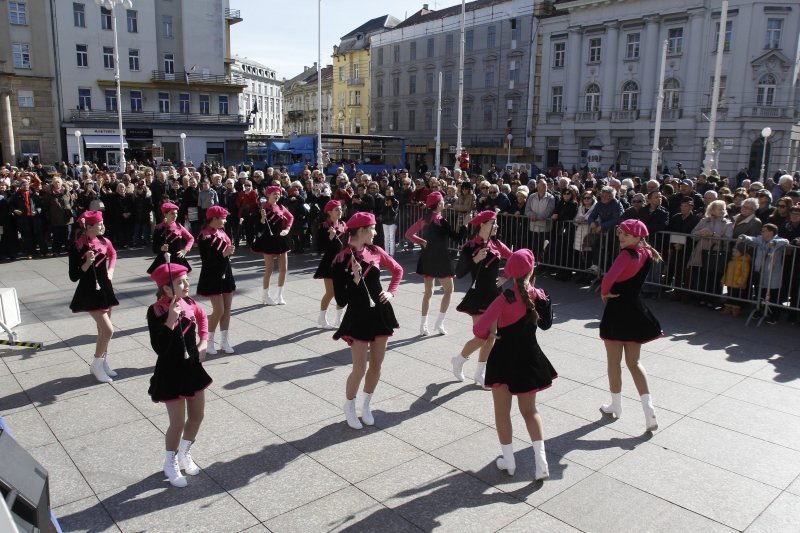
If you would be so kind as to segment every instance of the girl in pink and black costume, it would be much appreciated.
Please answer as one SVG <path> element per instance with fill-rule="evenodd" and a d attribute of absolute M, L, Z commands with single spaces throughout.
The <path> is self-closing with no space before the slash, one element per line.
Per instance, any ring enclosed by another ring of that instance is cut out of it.
<path fill-rule="evenodd" d="M 341 202 L 334 200 L 330 200 L 325 205 L 323 210 L 327 219 L 321 224 L 318 234 L 317 240 L 320 249 L 323 253 L 320 263 L 314 275 L 314 279 L 323 279 L 325 286 L 325 291 L 320 304 L 320 313 L 318 321 L 319 326 L 324 329 L 336 328 L 340 323 L 343 309 L 337 306 L 336 321 L 333 325 L 328 322 L 327 315 L 327 309 L 334 296 L 334 289 L 332 275 L 332 261 L 342 250 L 347 239 L 347 225 L 341 220 L 342 212 Z"/>
<path fill-rule="evenodd" d="M 516 467 L 513 451 L 511 413 L 513 396 L 517 396 L 518 407 L 526 425 L 533 444 L 535 464 L 535 477 L 537 481 L 550 477 L 545 451 L 541 417 L 536 408 L 536 393 L 550 387 L 557 374 L 550 362 L 539 347 L 536 336 L 537 329 L 549 329 L 552 324 L 552 309 L 550 299 L 546 292 L 534 286 L 533 272 L 535 264 L 533 253 L 526 248 L 512 254 L 505 265 L 504 276 L 514 281 L 514 288 L 506 290 L 496 298 L 474 326 L 473 331 L 476 337 L 485 340 L 490 337 L 492 331 L 496 326 L 496 339 L 488 360 L 485 379 L 486 386 L 492 388 L 496 425 L 503 456 L 496 461 L 497 467 L 513 475 Z"/>
<path fill-rule="evenodd" d="M 355 430 L 363 427 L 356 414 L 355 400 L 360 383 L 364 379 L 362 411 L 361 418 L 364 424 L 373 425 L 374 419 L 370 409 L 370 401 L 380 378 L 381 366 L 385 355 L 388 338 L 399 325 L 390 302 L 398 288 L 403 275 L 403 268 L 381 248 L 372 244 L 376 231 L 374 214 L 367 212 L 359 212 L 352 216 L 347 223 L 350 240 L 348 246 L 335 257 L 332 267 L 334 291 L 338 307 L 347 307 L 341 323 L 333 338 L 345 340 L 351 347 L 353 367 L 346 384 L 346 401 L 343 408 L 347 424 Z M 380 267 L 388 269 L 392 276 L 388 289 L 384 291 L 380 282 Z"/>
<path fill-rule="evenodd" d="M 117 254 L 110 240 L 104 237 L 103 213 L 99 211 L 86 211 L 78 217 L 78 227 L 75 240 L 69 251 L 69 276 L 72 282 L 79 282 L 69 308 L 75 313 L 88 312 L 96 323 L 97 329 L 97 338 L 94 358 L 90 366 L 90 372 L 99 382 L 110 383 L 117 374 L 109 365 L 107 359 L 108 346 L 113 333 L 113 326 L 111 322 L 111 308 L 119 304 L 115 296 L 112 283 Z"/>
<path fill-rule="evenodd" d="M 192 269 L 185 257 L 191 249 L 194 243 L 194 237 L 184 226 L 177 222 L 178 206 L 170 202 L 166 202 L 160 206 L 164 220 L 155 227 L 152 239 L 152 250 L 157 256 L 146 272 L 151 275 L 157 267 L 165 263 L 165 253 L 169 253 L 173 265 L 179 264 L 185 267 L 189 273 Z"/>
<path fill-rule="evenodd" d="M 658 425 L 645 370 L 639 361 L 641 345 L 662 336 L 663 332 L 658 321 L 644 304 L 640 296 L 642 287 L 654 261 L 661 261 L 661 255 L 647 243 L 648 230 L 645 224 L 639 220 L 631 219 L 621 223 L 617 230 L 621 251 L 602 281 L 601 294 L 605 307 L 600 326 L 600 336 L 606 345 L 609 385 L 611 393 L 611 403 L 600 406 L 601 411 L 617 418 L 622 414 L 621 397 L 622 378 L 621 365 L 624 350 L 625 361 L 640 396 L 645 416 L 646 431 L 656 430 Z"/>
<path fill-rule="evenodd" d="M 206 225 L 199 234 L 199 250 L 202 263 L 200 275 L 197 287 L 197 294 L 209 298 L 212 305 L 212 313 L 208 318 L 209 332 L 207 353 L 213 355 L 217 353 L 214 341 L 214 334 L 218 324 L 220 327 L 220 347 L 225 353 L 232 354 L 234 350 L 229 340 L 228 331 L 230 320 L 233 294 L 236 289 L 235 280 L 232 273 L 230 258 L 234 252 L 234 247 L 230 239 L 224 230 L 225 220 L 229 214 L 227 210 L 217 205 L 206 209 Z"/>
<path fill-rule="evenodd" d="M 470 273 L 473 281 L 472 285 L 457 308 L 458 311 L 470 314 L 474 325 L 490 305 L 501 292 L 498 281 L 501 260 L 509 258 L 512 254 L 511 250 L 495 236 L 497 231 L 496 214 L 493 210 L 481 211 L 470 222 L 477 230 L 477 234 L 462 247 L 456 269 L 456 275 L 460 278 Z M 471 354 L 480 347 L 480 353 L 473 380 L 483 388 L 486 363 L 493 344 L 492 340 L 473 338 L 465 344 L 462 350 L 451 358 L 454 376 L 460 381 L 464 381 L 463 366 Z"/>
<path fill-rule="evenodd" d="M 288 209 L 278 203 L 281 197 L 282 191 L 281 187 L 273 185 L 266 188 L 267 201 L 260 201 L 259 208 L 260 217 L 256 227 L 256 238 L 253 243 L 251 251 L 263 254 L 265 269 L 263 280 L 263 294 L 262 303 L 268 305 L 283 305 L 287 303 L 282 295 L 288 266 L 288 253 L 292 247 L 291 239 L 287 238 L 294 219 Z M 277 294 L 273 296 L 270 290 L 270 279 L 273 271 L 275 258 L 278 259 L 279 274 Z"/>
<path fill-rule="evenodd" d="M 188 483 L 181 470 L 190 475 L 198 475 L 199 469 L 192 459 L 190 449 L 194 442 L 204 416 L 204 391 L 213 381 L 201 365 L 206 356 L 208 332 L 208 322 L 206 314 L 202 307 L 189 297 L 189 285 L 186 266 L 177 264 L 162 264 L 150 274 L 158 287 L 157 301 L 148 308 L 147 320 L 151 344 L 158 357 L 148 391 L 153 402 L 163 402 L 168 410 L 169 424 L 165 437 L 165 453 L 164 472 L 172 485 L 178 487 L 185 487 Z"/>
<path fill-rule="evenodd" d="M 442 335 L 446 334 L 444 323 L 454 286 L 453 282 L 454 270 L 450 260 L 448 249 L 448 238 L 458 241 L 462 240 L 465 234 L 466 226 L 471 222 L 471 216 L 467 213 L 463 219 L 463 225 L 459 232 L 454 231 L 448 222 L 442 215 L 445 206 L 442 194 L 434 191 L 427 196 L 424 215 L 406 231 L 404 238 L 422 247 L 416 273 L 424 277 L 424 293 L 421 309 L 420 336 L 425 336 L 429 334 L 427 318 L 435 280 L 438 280 L 443 290 L 440 312 L 434 327 L 435 331 Z M 416 234 L 421 233 L 421 237 Z"/>

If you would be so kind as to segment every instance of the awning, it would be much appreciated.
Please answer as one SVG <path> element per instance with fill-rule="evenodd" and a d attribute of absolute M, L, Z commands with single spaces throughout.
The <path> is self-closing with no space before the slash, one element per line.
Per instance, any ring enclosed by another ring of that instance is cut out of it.
<path fill-rule="evenodd" d="M 95 136 L 87 135 L 82 137 L 87 149 L 119 149 L 119 136 Z M 127 140 L 123 137 L 123 144 L 124 148 L 128 148 Z"/>

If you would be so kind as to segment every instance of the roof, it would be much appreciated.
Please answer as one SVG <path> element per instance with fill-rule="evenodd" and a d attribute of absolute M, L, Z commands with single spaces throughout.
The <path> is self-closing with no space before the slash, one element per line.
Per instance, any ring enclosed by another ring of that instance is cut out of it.
<path fill-rule="evenodd" d="M 440 10 L 422 9 L 409 17 L 394 28 L 395 29 L 408 27 L 460 14 L 461 12 L 461 5 L 457 5 Z M 468 12 L 494 5 L 506 3 L 511 0 L 476 0 L 465 3 L 465 11 Z"/>
<path fill-rule="evenodd" d="M 339 46 L 334 48 L 334 54 L 338 55 L 357 50 L 363 50 L 369 48 L 369 36 L 393 28 L 401 22 L 396 18 L 390 15 L 383 15 L 367 22 L 342 37 Z M 356 38 L 360 35 L 361 39 Z"/>
<path fill-rule="evenodd" d="M 251 59 L 247 57 L 234 54 L 232 57 L 235 61 L 241 64 L 249 65 L 254 66 L 265 69 L 265 70 L 274 71 L 274 69 L 263 64 L 255 60 Z"/>

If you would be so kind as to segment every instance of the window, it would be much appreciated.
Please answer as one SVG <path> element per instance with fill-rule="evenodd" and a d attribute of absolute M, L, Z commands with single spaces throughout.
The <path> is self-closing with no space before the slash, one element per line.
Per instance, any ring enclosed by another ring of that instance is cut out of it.
<path fill-rule="evenodd" d="M 484 103 L 483 112 L 483 129 L 489 129 L 493 128 L 493 115 L 494 117 L 493 108 L 493 104 L 489 103 Z"/>
<path fill-rule="evenodd" d="M 486 67 L 485 76 L 485 88 L 495 87 L 496 83 L 495 76 L 495 67 L 492 65 Z"/>
<path fill-rule="evenodd" d="M 174 35 L 173 30 L 174 30 L 173 25 L 173 21 L 172 16 L 162 15 L 163 36 L 166 38 L 173 38 Z"/>
<path fill-rule="evenodd" d="M 392 80 L 392 96 L 399 96 L 400 90 L 400 81 L 399 77 L 393 77 Z"/>
<path fill-rule="evenodd" d="M 780 43 L 783 19 L 770 18 L 767 22 L 766 42 L 765 47 L 767 49 L 780 49 Z"/>
<path fill-rule="evenodd" d="M 566 50 L 566 42 L 556 42 L 553 46 L 553 68 L 562 68 L 565 66 Z"/>
<path fill-rule="evenodd" d="M 397 64 L 400 60 L 400 46 L 398 45 L 394 45 L 393 48 L 393 62 Z"/>
<path fill-rule="evenodd" d="M 383 130 L 383 112 L 381 111 L 376 111 L 375 116 L 375 127 L 377 131 L 379 131 Z"/>
<path fill-rule="evenodd" d="M 587 112 L 595 112 L 599 111 L 600 105 L 600 98 L 601 94 L 599 85 L 595 83 L 591 83 L 587 88 L 585 94 L 585 103 L 584 110 Z"/>
<path fill-rule="evenodd" d="M 77 67 L 88 67 L 88 45 L 82 44 L 76 44 L 76 51 Z"/>
<path fill-rule="evenodd" d="M 131 112 L 143 112 L 143 103 L 142 92 L 137 90 L 132 90 L 130 93 L 130 100 Z"/>
<path fill-rule="evenodd" d="M 472 68 L 465 68 L 464 71 L 464 76 L 463 81 L 464 85 L 464 89 L 471 89 L 472 87 L 473 72 Z"/>
<path fill-rule="evenodd" d="M 345 79 L 345 68 L 344 66 L 340 66 L 338 70 L 339 74 L 339 81 L 344 81 Z"/>
<path fill-rule="evenodd" d="M 634 81 L 627 81 L 622 88 L 622 110 L 634 110 L 638 109 L 639 85 Z"/>
<path fill-rule="evenodd" d="M 452 89 L 453 75 L 452 71 L 447 71 L 444 73 L 443 90 L 446 91 L 451 91 Z"/>
<path fill-rule="evenodd" d="M 602 38 L 590 38 L 589 41 L 589 63 L 597 63 L 601 61 L 601 56 Z"/>
<path fill-rule="evenodd" d="M 393 110 L 395 111 L 392 111 L 392 121 L 389 125 L 389 129 L 392 130 L 398 129 L 399 125 L 399 113 L 397 110 Z"/>
<path fill-rule="evenodd" d="M 199 95 L 199 100 L 200 114 L 210 114 L 210 95 Z"/>
<path fill-rule="evenodd" d="M 408 130 L 413 132 L 416 128 L 416 110 L 411 108 L 408 112 Z"/>
<path fill-rule="evenodd" d="M 108 8 L 100 7 L 101 19 L 101 25 L 102 29 L 107 30 L 112 30 L 113 21 L 111 12 Z"/>
<path fill-rule="evenodd" d="M 465 52 L 472 52 L 474 47 L 474 30 L 467 30 L 465 33 Z"/>
<path fill-rule="evenodd" d="M 80 110 L 92 110 L 91 89 L 87 88 L 78 88 L 79 97 L 78 106 Z"/>
<path fill-rule="evenodd" d="M 467 128 L 467 129 L 471 128 L 472 120 L 472 106 L 470 103 L 466 103 L 463 105 L 462 120 L 462 124 L 463 128 Z"/>
<path fill-rule="evenodd" d="M 170 97 L 169 93 L 160 92 L 158 93 L 159 103 L 159 113 L 170 113 Z"/>
<path fill-rule="evenodd" d="M 409 77 L 409 94 L 411 95 L 416 94 L 416 75 L 412 74 Z"/>
<path fill-rule="evenodd" d="M 107 89 L 104 91 L 105 105 L 106 111 L 117 111 L 117 106 L 116 89 Z"/>
<path fill-rule="evenodd" d="M 138 33 L 138 15 L 136 10 L 127 10 L 127 31 L 130 33 Z"/>
<path fill-rule="evenodd" d="M 179 112 L 182 114 L 190 114 L 190 93 L 180 93 L 179 96 Z M 260 105 L 258 109 L 263 109 Z"/>
<path fill-rule="evenodd" d="M 12 51 L 14 66 L 15 68 L 24 69 L 31 69 L 30 45 L 26 43 L 12 43 Z"/>
<path fill-rule="evenodd" d="M 354 102 L 352 102 L 356 105 L 361 105 L 361 91 L 359 90 L 355 90 L 354 93 Z"/>
<path fill-rule="evenodd" d="M 385 49 L 382 48 L 378 49 L 377 62 L 378 65 L 383 65 L 384 61 L 384 50 Z"/>
<path fill-rule="evenodd" d="M 417 59 L 417 55 L 416 42 L 411 42 L 410 45 L 409 56 L 410 54 L 410 60 L 413 61 Z"/>
<path fill-rule="evenodd" d="M 134 71 L 140 71 L 139 56 L 139 49 L 129 49 L 129 70 Z"/>
<path fill-rule="evenodd" d="M 496 26 L 489 26 L 487 29 L 487 48 L 492 49 L 496 47 Z"/>
<path fill-rule="evenodd" d="M 563 110 L 563 86 L 555 86 L 551 88 L 551 112 L 556 113 L 561 113 Z"/>
<path fill-rule="evenodd" d="M 512 88 L 519 85 L 519 70 L 520 70 L 517 66 L 516 62 L 512 60 L 510 65 L 509 76 L 510 88 Z"/>
<path fill-rule="evenodd" d="M 24 140 L 20 140 L 20 152 L 23 154 L 32 154 L 33 156 L 38 158 L 40 151 L 40 142 L 37 140 L 26 140 L 22 139 Z"/>
<path fill-rule="evenodd" d="M 428 38 L 427 41 L 427 57 L 431 59 L 434 55 L 434 38 Z"/>
<path fill-rule="evenodd" d="M 668 54 L 682 54 L 683 36 L 683 28 L 673 28 L 668 30 Z"/>
<path fill-rule="evenodd" d="M 730 51 L 730 49 L 732 38 L 733 20 L 726 20 L 726 26 L 724 42 L 724 52 Z M 718 46 L 720 26 L 718 21 L 715 26 L 714 51 L 716 52 Z"/>
<path fill-rule="evenodd" d="M 511 39 L 519 42 L 521 39 L 521 25 L 515 17 L 510 20 L 511 28 Z"/>
<path fill-rule="evenodd" d="M 103 64 L 105 69 L 114 69 L 114 47 L 103 47 Z"/>
<path fill-rule="evenodd" d="M 718 109 L 727 107 L 726 96 L 727 76 L 722 75 L 724 76 L 720 76 L 719 93 Z M 712 95 L 714 84 L 714 80 L 713 75 L 710 80 L 709 90 L 707 94 L 708 98 L 708 106 L 711 106 L 712 99 Z"/>
<path fill-rule="evenodd" d="M 441 117 L 441 126 L 443 130 L 455 127 L 452 118 L 452 108 L 448 106 L 442 108 Z"/>
<path fill-rule="evenodd" d="M 664 82 L 664 109 L 676 109 L 680 108 L 680 82 L 672 77 Z"/>
<path fill-rule="evenodd" d="M 27 25 L 27 21 L 26 4 L 23 2 L 9 2 L 9 11 L 10 23 L 13 25 Z"/>
<path fill-rule="evenodd" d="M 219 115 L 227 115 L 229 111 L 228 102 L 228 95 L 220 95 L 218 99 Z"/>
<path fill-rule="evenodd" d="M 361 120 L 360 118 L 356 118 L 355 121 L 355 127 L 354 132 L 355 134 L 359 134 L 362 133 L 361 128 Z"/>
<path fill-rule="evenodd" d="M 165 74 L 169 74 L 174 75 L 175 72 L 174 67 L 174 54 L 165 54 L 164 59 L 164 68 Z"/>
<path fill-rule="evenodd" d="M 773 106 L 774 102 L 776 87 L 777 84 L 775 75 L 767 73 L 761 76 L 758 82 L 757 91 L 757 99 L 756 104 L 759 106 Z"/>
<path fill-rule="evenodd" d="M 431 108 L 426 108 L 425 111 L 424 119 L 425 121 L 424 126 L 425 130 L 432 130 L 433 128 L 433 109 Z"/>
<path fill-rule="evenodd" d="M 18 90 L 17 93 L 18 107 L 23 108 L 30 108 L 34 107 L 34 95 L 33 91 L 27 90 Z"/>
<path fill-rule="evenodd" d="M 434 73 L 432 72 L 427 72 L 425 76 L 426 82 L 426 92 L 431 94 L 434 90 Z"/>
<path fill-rule="evenodd" d="M 79 3 L 75 2 L 73 5 L 73 19 L 75 27 L 85 27 L 85 7 L 83 3 Z"/>
<path fill-rule="evenodd" d="M 383 97 L 383 80 L 382 78 L 378 78 L 376 82 L 376 96 L 379 97 Z M 340 108 L 343 104 L 343 94 L 340 93 Z"/>
<path fill-rule="evenodd" d="M 638 59 L 640 54 L 640 33 L 636 32 L 627 34 L 626 39 L 626 59 Z"/>
<path fill-rule="evenodd" d="M 445 40 L 445 55 L 448 56 L 452 56 L 453 54 L 453 34 L 447 34 Z"/>

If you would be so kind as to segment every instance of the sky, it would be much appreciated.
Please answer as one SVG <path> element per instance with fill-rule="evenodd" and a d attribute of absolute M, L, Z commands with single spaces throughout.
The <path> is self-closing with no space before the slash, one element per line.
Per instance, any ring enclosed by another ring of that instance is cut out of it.
<path fill-rule="evenodd" d="M 230 0 L 230 7 L 241 11 L 243 21 L 233 26 L 231 32 L 231 47 L 234 54 L 255 60 L 275 70 L 279 78 L 291 78 L 301 73 L 304 66 L 312 66 L 318 57 L 317 31 L 318 27 L 317 14 L 318 0 Z M 330 64 L 333 46 L 339 44 L 340 38 L 367 21 L 382 15 L 392 15 L 401 21 L 420 10 L 425 2 L 432 9 L 441 9 L 459 4 L 461 0 L 322 0 L 322 66 Z"/>

